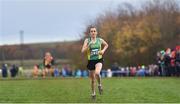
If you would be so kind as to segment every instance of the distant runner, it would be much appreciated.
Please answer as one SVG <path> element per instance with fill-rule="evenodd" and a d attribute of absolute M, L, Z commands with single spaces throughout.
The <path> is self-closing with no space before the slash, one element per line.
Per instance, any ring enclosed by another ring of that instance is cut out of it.
<path fill-rule="evenodd" d="M 44 69 L 43 70 L 43 77 L 44 79 L 46 75 L 47 76 L 49 73 L 52 77 L 53 75 L 54 70 L 53 72 L 54 68 L 53 70 L 54 60 L 50 52 L 46 52 L 45 55 L 43 62 Z"/>

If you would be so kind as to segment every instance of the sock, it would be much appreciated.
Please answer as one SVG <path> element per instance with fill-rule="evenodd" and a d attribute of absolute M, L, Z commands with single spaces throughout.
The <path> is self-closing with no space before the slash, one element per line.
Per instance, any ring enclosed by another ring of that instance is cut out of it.
<path fill-rule="evenodd" d="M 92 94 L 92 95 L 96 95 L 95 90 Z"/>

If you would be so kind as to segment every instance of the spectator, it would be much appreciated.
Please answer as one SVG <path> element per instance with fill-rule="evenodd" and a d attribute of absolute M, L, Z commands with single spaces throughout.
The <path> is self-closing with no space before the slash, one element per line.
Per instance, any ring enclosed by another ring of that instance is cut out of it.
<path fill-rule="evenodd" d="M 101 73 L 101 77 L 106 77 L 106 72 L 107 74 L 106 70 L 102 69 Z"/>
<path fill-rule="evenodd" d="M 62 68 L 62 72 L 61 72 L 63 77 L 67 77 L 67 70 L 64 68 Z"/>
<path fill-rule="evenodd" d="M 156 58 L 159 71 L 160 76 L 164 76 L 163 75 L 162 73 L 163 73 L 162 60 L 163 62 L 162 58 L 162 54 L 159 52 L 157 52 L 157 58 Z"/>
<path fill-rule="evenodd" d="M 38 65 L 39 67 L 38 73 L 42 76 L 43 76 L 44 67 L 43 63 L 42 63 Z"/>
<path fill-rule="evenodd" d="M 145 76 L 150 76 L 148 67 L 145 67 Z"/>
<path fill-rule="evenodd" d="M 166 52 L 164 56 L 165 68 L 166 76 L 170 76 L 171 73 L 170 72 L 171 68 L 170 70 L 171 66 L 170 68 L 171 64 L 170 62 L 171 62 L 170 52 L 171 54 L 171 50 L 172 49 L 168 48 L 167 47 Z"/>
<path fill-rule="evenodd" d="M 170 55 L 171 59 L 170 66 L 171 64 L 170 69 L 171 76 L 175 76 L 176 72 L 175 64 L 175 60 L 176 54 L 175 50 L 173 50 Z"/>
<path fill-rule="evenodd" d="M 76 72 L 76 73 L 75 77 L 79 77 L 78 78 L 82 76 L 82 73 L 80 69 L 79 68 Z"/>
<path fill-rule="evenodd" d="M 23 67 L 21 65 L 19 68 L 18 75 L 21 76 L 23 75 Z"/>
<path fill-rule="evenodd" d="M 161 51 L 160 62 L 161 68 L 162 76 L 165 76 L 166 75 L 165 70 L 165 64 L 164 59 L 165 51 L 163 50 Z"/>
<path fill-rule="evenodd" d="M 143 65 L 140 67 L 139 68 L 136 74 L 138 75 L 136 76 L 145 76 L 145 66 Z"/>
<path fill-rule="evenodd" d="M 175 62 L 176 66 L 175 64 L 176 68 L 176 73 L 177 71 L 176 75 L 179 76 L 180 76 L 180 49 L 177 49 L 176 52 Z"/>
<path fill-rule="evenodd" d="M 130 74 L 131 76 L 135 76 L 136 74 L 136 67 L 130 67 Z"/>
<path fill-rule="evenodd" d="M 58 77 L 59 75 L 59 70 L 56 66 L 54 70 L 54 77 Z"/>
<path fill-rule="evenodd" d="M 82 73 L 82 77 L 88 77 L 88 71 L 87 70 L 83 70 Z"/>
<path fill-rule="evenodd" d="M 34 78 L 38 78 L 38 73 L 39 65 L 34 65 L 33 72 L 33 76 Z"/>
<path fill-rule="evenodd" d="M 18 67 L 16 65 L 12 65 L 12 68 L 10 69 L 11 75 L 11 77 L 15 77 L 17 75 L 18 71 Z"/>
<path fill-rule="evenodd" d="M 114 72 L 118 71 L 119 70 L 118 63 L 116 62 L 111 66 L 111 70 Z M 118 73 L 113 73 L 113 76 L 118 76 Z"/>
<path fill-rule="evenodd" d="M 7 64 L 3 64 L 2 67 L 2 77 L 5 78 L 9 75 L 8 74 Z"/>
<path fill-rule="evenodd" d="M 68 64 L 65 68 L 66 68 L 67 74 L 68 76 L 72 76 L 72 70 Z"/>
<path fill-rule="evenodd" d="M 112 77 L 112 73 L 111 69 L 108 69 L 107 72 L 107 76 L 108 78 Z"/>
<path fill-rule="evenodd" d="M 123 67 L 121 67 L 121 73 L 120 71 L 121 75 L 119 76 L 125 76 L 126 74 L 126 69 Z"/>
<path fill-rule="evenodd" d="M 129 67 L 126 67 L 126 76 L 128 76 L 130 75 L 129 72 L 130 74 Z"/>

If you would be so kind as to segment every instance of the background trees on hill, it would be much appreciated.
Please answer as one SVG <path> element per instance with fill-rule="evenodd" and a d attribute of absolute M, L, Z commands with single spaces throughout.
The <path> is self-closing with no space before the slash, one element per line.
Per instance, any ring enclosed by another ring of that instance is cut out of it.
<path fill-rule="evenodd" d="M 105 56 L 106 62 L 105 60 L 105 65 L 110 66 L 112 63 L 117 62 L 121 65 L 134 65 L 147 64 L 154 63 L 156 52 L 160 50 L 168 47 L 172 48 L 179 44 L 180 44 L 180 25 L 179 21 L 180 15 L 180 6 L 176 0 L 153 0 L 143 3 L 140 8 L 136 8 L 132 5 L 126 3 L 119 6 L 117 10 L 112 10 L 106 11 L 98 16 L 93 22 L 87 25 L 87 29 L 84 31 L 87 31 L 89 26 L 93 25 L 97 27 L 99 32 L 99 36 L 106 40 L 109 44 L 109 48 Z M 82 37 L 85 38 L 86 36 Z"/>
<path fill-rule="evenodd" d="M 85 29 L 81 39 L 78 41 L 47 44 L 25 45 L 22 52 L 20 50 L 20 46 L 10 46 L 12 47 L 4 46 L 0 48 L 4 50 L 0 52 L 1 54 L 5 53 L 5 58 L 9 60 L 16 59 L 21 59 L 22 53 L 25 59 L 39 59 L 43 58 L 43 54 L 47 51 L 50 51 L 56 58 L 63 59 L 71 59 L 73 64 L 77 68 L 85 68 L 87 60 L 85 54 L 83 55 L 80 53 L 81 47 L 85 38 L 88 37 L 88 29 L 90 25 L 96 26 L 99 32 L 99 37 L 101 37 L 107 41 L 109 45 L 108 49 L 104 56 L 105 58 L 105 68 L 110 67 L 115 61 L 121 65 L 126 65 L 130 66 L 133 65 L 148 64 L 155 63 L 156 52 L 167 47 L 174 48 L 175 46 L 180 44 L 180 3 L 176 0 L 151 0 L 144 2 L 141 6 L 137 8 L 130 4 L 126 3 L 119 5 L 116 10 L 109 10 L 105 11 L 97 16 L 97 18 L 90 23 L 86 25 L 86 29 Z M 2 54 L 0 57 L 1 61 L 3 59 Z"/>

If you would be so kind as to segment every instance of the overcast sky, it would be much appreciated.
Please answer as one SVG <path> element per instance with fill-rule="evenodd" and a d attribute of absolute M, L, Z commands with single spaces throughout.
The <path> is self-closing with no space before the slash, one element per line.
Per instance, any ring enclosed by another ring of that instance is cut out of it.
<path fill-rule="evenodd" d="M 120 4 L 126 2 L 134 4 L 132 5 L 137 5 L 144 0 L 0 0 L 0 45 L 9 44 L 19 44 L 20 42 L 20 35 L 19 31 L 22 30 L 24 31 L 24 43 L 46 42 L 75 40 L 80 38 L 80 33 L 81 35 L 84 30 L 85 26 L 87 25 L 88 21 L 93 20 L 101 13 L 106 10 L 111 9 L 115 9 Z"/>

